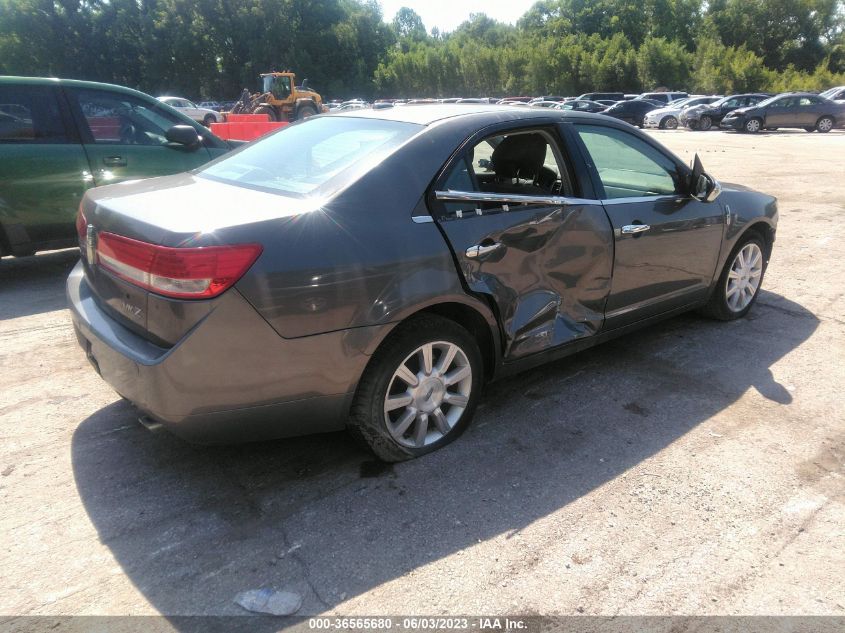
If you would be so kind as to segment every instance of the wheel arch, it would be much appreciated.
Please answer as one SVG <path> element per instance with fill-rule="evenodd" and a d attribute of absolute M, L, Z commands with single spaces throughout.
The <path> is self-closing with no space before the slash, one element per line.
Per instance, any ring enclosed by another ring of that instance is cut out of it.
<path fill-rule="evenodd" d="M 775 228 L 765 221 L 761 219 L 752 223 L 746 227 L 744 229 L 737 238 L 735 244 L 739 244 L 751 235 L 756 235 L 763 241 L 765 249 L 765 256 L 767 263 L 771 255 L 775 238 Z"/>
<path fill-rule="evenodd" d="M 453 297 L 447 297 L 440 301 L 436 301 L 417 307 L 392 323 L 392 327 L 368 349 L 370 357 L 363 371 L 365 372 L 375 354 L 391 336 L 398 327 L 421 315 L 436 315 L 450 320 L 465 328 L 477 341 L 484 365 L 485 382 L 493 379 L 497 371 L 501 357 L 502 348 L 498 322 L 494 313 L 490 308 L 468 297 L 466 301 Z"/>

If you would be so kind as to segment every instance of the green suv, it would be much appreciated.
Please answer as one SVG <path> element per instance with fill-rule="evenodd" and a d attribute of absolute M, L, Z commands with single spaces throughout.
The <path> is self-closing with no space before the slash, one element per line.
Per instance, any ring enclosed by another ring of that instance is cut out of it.
<path fill-rule="evenodd" d="M 193 169 L 230 150 L 231 146 L 185 115 L 143 93 L 116 85 L 70 80 L 2 76 L 0 80 L 0 255 L 29 255 L 36 251 L 73 246 L 77 240 L 74 226 L 77 208 L 85 191 L 92 187 L 133 179 L 172 174 Z"/>

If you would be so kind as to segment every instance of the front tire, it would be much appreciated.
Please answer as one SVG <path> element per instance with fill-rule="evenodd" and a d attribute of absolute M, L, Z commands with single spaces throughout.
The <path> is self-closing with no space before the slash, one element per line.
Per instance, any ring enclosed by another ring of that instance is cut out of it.
<path fill-rule="evenodd" d="M 710 299 L 703 311 L 709 316 L 716 319 L 726 321 L 742 318 L 747 314 L 758 297 L 767 265 L 765 246 L 761 238 L 757 234 L 752 234 L 737 245 L 731 253 Z"/>
<path fill-rule="evenodd" d="M 269 121 L 273 122 L 278 121 L 278 117 L 276 115 L 274 108 L 267 106 L 260 106 L 255 109 L 254 114 L 265 114 L 269 116 Z"/>
<path fill-rule="evenodd" d="M 699 130 L 703 131 L 707 131 L 711 129 L 712 125 L 712 120 L 710 116 L 705 115 L 700 118 L 699 123 Z"/>
<path fill-rule="evenodd" d="M 678 128 L 678 120 L 673 116 L 669 116 L 664 118 L 660 125 L 665 129 L 674 130 Z"/>
<path fill-rule="evenodd" d="M 753 134 L 759 133 L 762 128 L 762 121 L 758 118 L 752 118 L 745 122 L 744 127 L 745 132 Z"/>
<path fill-rule="evenodd" d="M 816 125 L 816 130 L 821 133 L 826 133 L 832 130 L 834 126 L 834 120 L 828 116 L 824 116 L 819 119 Z"/>
<path fill-rule="evenodd" d="M 445 446 L 461 435 L 471 421 L 483 384 L 483 363 L 477 342 L 468 331 L 453 321 L 432 314 L 414 318 L 398 326 L 374 355 L 361 379 L 352 405 L 348 429 L 380 459 L 387 462 L 403 461 L 420 456 Z"/>

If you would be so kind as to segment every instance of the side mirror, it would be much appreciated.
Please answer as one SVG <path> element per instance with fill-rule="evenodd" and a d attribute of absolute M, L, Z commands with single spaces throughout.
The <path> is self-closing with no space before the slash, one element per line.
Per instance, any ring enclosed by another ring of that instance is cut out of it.
<path fill-rule="evenodd" d="M 166 140 L 170 143 L 183 146 L 190 149 L 197 147 L 200 143 L 200 137 L 196 129 L 189 125 L 175 125 L 168 129 L 165 134 Z"/>
<path fill-rule="evenodd" d="M 697 153 L 694 158 L 689 183 L 689 191 L 691 196 L 704 202 L 711 202 L 715 200 L 721 192 L 721 186 L 716 180 L 704 172 L 702 163 Z"/>

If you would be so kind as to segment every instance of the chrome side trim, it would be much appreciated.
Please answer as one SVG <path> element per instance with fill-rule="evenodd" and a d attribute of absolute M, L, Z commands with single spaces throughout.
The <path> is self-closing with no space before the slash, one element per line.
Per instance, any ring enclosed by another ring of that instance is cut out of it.
<path fill-rule="evenodd" d="M 421 216 L 412 216 L 412 221 L 417 224 L 428 223 L 434 223 L 434 218 L 429 215 L 423 215 Z"/>
<path fill-rule="evenodd" d="M 613 205 L 634 203 L 645 202 L 649 202 L 661 200 L 673 200 L 680 202 L 687 200 L 688 199 L 676 194 L 671 195 L 647 196 L 606 199 L 600 201 L 604 206 Z"/>
<path fill-rule="evenodd" d="M 593 200 L 555 196 L 537 196 L 513 194 L 502 194 L 486 192 L 472 192 L 447 190 L 448 191 L 436 191 L 435 195 L 438 200 L 472 202 L 487 202 L 518 205 L 531 204 L 539 204 L 557 206 L 592 204 L 598 204 L 598 200 Z"/>

